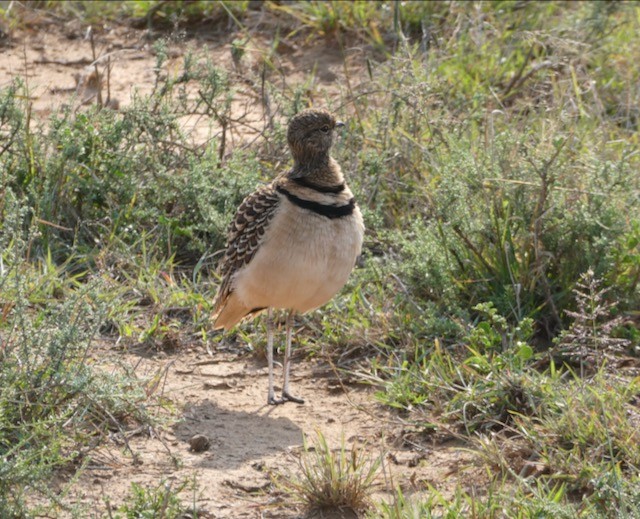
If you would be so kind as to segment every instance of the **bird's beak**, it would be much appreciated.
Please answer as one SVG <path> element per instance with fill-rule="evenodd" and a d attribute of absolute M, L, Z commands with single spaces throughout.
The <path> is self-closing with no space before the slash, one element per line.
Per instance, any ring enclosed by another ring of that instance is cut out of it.
<path fill-rule="evenodd" d="M 336 121 L 335 126 L 337 128 L 342 128 L 346 126 L 344 122 L 340 121 Z"/>

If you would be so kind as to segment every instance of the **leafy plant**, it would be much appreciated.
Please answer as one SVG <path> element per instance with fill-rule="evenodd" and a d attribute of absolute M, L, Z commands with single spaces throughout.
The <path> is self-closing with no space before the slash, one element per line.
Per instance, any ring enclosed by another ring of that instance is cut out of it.
<path fill-rule="evenodd" d="M 453 519 L 463 516 L 481 519 L 508 518 L 523 519 L 533 517 L 546 518 L 573 519 L 579 516 L 570 504 L 563 503 L 566 493 L 564 487 L 559 485 L 552 488 L 536 485 L 522 485 L 508 491 L 501 489 L 495 481 L 482 496 L 458 486 L 452 496 L 446 496 L 432 487 L 428 488 L 425 496 L 411 498 L 406 496 L 401 489 L 397 488 L 392 502 L 382 502 L 371 517 L 389 519 Z"/>
<path fill-rule="evenodd" d="M 188 482 L 183 482 L 177 489 L 173 489 L 171 484 L 161 481 L 157 487 L 153 488 L 148 488 L 132 482 L 130 494 L 125 503 L 118 508 L 118 512 L 112 517 L 122 519 L 178 519 L 185 516 L 187 510 L 182 504 L 178 495 L 186 486 Z"/>
<path fill-rule="evenodd" d="M 611 358 L 623 351 L 630 345 L 630 340 L 612 336 L 621 323 L 621 318 L 611 318 L 611 314 L 616 305 L 605 298 L 608 289 L 600 289 L 601 281 L 595 278 L 593 271 L 589 269 L 581 278 L 574 291 L 577 303 L 577 311 L 566 312 L 575 320 L 570 328 L 562 333 L 558 340 L 554 353 L 570 361 L 575 359 L 579 363 L 581 376 L 585 376 L 585 368 L 592 370 L 601 366 L 605 358 Z"/>

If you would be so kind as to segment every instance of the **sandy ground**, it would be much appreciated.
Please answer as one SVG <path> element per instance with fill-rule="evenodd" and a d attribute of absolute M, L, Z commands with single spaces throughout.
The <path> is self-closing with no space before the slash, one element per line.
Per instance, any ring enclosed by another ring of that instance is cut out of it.
<path fill-rule="evenodd" d="M 429 446 L 426 442 L 415 443 L 411 430 L 398 416 L 376 403 L 371 389 L 338 372 L 325 362 L 296 359 L 291 388 L 307 401 L 303 406 L 291 403 L 276 407 L 266 405 L 267 381 L 266 362 L 253 356 L 224 353 L 207 354 L 195 348 L 168 356 L 156 354 L 150 357 L 119 353 L 116 362 L 129 362 L 143 380 L 162 372 L 161 398 L 170 400 L 177 408 L 178 422 L 153 432 L 143 431 L 129 438 L 128 443 L 114 442 L 99 450 L 63 500 L 66 505 L 91 511 L 92 517 L 103 517 L 108 502 L 115 511 L 136 483 L 148 489 L 170 484 L 175 489 L 188 482 L 180 494 L 185 504 L 196 509 L 201 517 L 230 518 L 288 518 L 305 517 L 303 508 L 289 498 L 275 482 L 278 478 L 299 474 L 299 461 L 303 451 L 303 435 L 314 446 L 319 431 L 335 450 L 343 443 L 349 449 L 364 449 L 370 459 L 383 458 L 382 468 L 374 486 L 374 500 L 393 499 L 388 489 L 399 484 L 406 495 L 418 494 L 430 485 L 447 494 L 457 482 L 478 483 L 484 479 L 473 455 L 454 441 Z M 205 436 L 210 442 L 209 449 L 196 453 L 189 443 L 195 435 Z"/>
<path fill-rule="evenodd" d="M 89 32 L 73 23 L 64 25 L 52 23 L 13 32 L 9 40 L 0 41 L 0 87 L 6 87 L 16 78 L 21 78 L 27 84 L 35 120 L 44 121 L 54 111 L 65 105 L 77 110 L 98 99 L 96 74 L 100 74 L 100 101 L 111 107 L 125 107 L 131 103 L 134 95 L 146 95 L 152 92 L 156 83 L 156 47 L 147 32 L 126 27 L 107 27 Z M 167 57 L 159 77 L 177 77 L 182 73 L 184 57 L 188 52 L 201 62 L 205 58 L 227 73 L 234 89 L 228 138 L 230 151 L 236 146 L 253 144 L 264 128 L 268 116 L 279 118 L 278 101 L 270 98 L 266 109 L 262 80 L 265 75 L 283 92 L 290 94 L 301 85 L 305 85 L 307 95 L 320 105 L 326 105 L 341 98 L 347 85 L 356 88 L 365 59 L 361 48 L 343 50 L 335 46 L 314 46 L 306 48 L 281 43 L 275 53 L 270 38 L 260 33 L 241 37 L 243 53 L 241 59 L 232 59 L 232 45 L 239 40 L 232 34 L 195 40 L 180 38 L 166 38 Z M 217 137 L 218 124 L 197 115 L 185 115 L 181 121 L 184 129 L 198 142 Z M 345 81 L 345 60 L 355 76 Z M 196 96 L 195 87 L 189 84 L 185 87 L 192 97 Z"/>
<path fill-rule="evenodd" d="M 191 482 L 179 493 L 185 503 L 198 509 L 198 517 L 233 518 L 283 518 L 304 517 L 301 507 L 290 501 L 272 481 L 276 477 L 297 472 L 305 434 L 312 445 L 319 430 L 335 448 L 344 440 L 348 448 L 365 445 L 372 458 L 383 455 L 383 469 L 376 485 L 376 499 L 391 499 L 389 489 L 399 484 L 407 494 L 420 493 L 430 484 L 446 494 L 458 483 L 479 486 L 486 477 L 473 462 L 474 456 L 454 441 L 431 445 L 425 442 L 408 441 L 410 428 L 398 416 L 376 403 L 371 387 L 343 382 L 327 363 L 296 360 L 291 388 L 307 400 L 305 405 L 288 404 L 276 407 L 266 406 L 267 379 L 265 362 L 250 356 L 244 357 L 225 352 L 208 352 L 186 347 L 173 354 L 144 356 L 114 351 L 107 343 L 98 357 L 107 362 L 132 364 L 141 378 L 159 372 L 165 373 L 161 393 L 175 405 L 178 422 L 156 431 L 141 431 L 128 439 L 128 446 L 115 439 L 92 456 L 86 470 L 60 497 L 67 510 L 52 511 L 47 517 L 67 517 L 73 507 L 87 511 L 91 517 L 103 517 L 123 503 L 134 482 L 152 489 L 166 483 L 177 489 L 185 482 Z M 12 34 L 11 45 L 0 47 L 0 86 L 7 86 L 15 76 L 28 80 L 34 115 L 43 122 L 53 109 L 67 103 L 78 108 L 83 102 L 92 102 L 96 93 L 91 86 L 93 51 L 85 32 L 76 25 L 47 24 Z M 97 56 L 111 55 L 110 93 L 120 106 L 127 106 L 134 92 L 147 93 L 153 89 L 155 56 L 146 32 L 116 27 L 103 29 L 95 37 Z M 319 99 L 338 98 L 346 83 L 345 72 L 364 59 L 361 50 L 342 52 L 333 47 L 318 46 L 303 50 L 286 45 L 276 59 L 286 88 L 293 88 L 315 70 L 312 84 Z M 186 41 L 170 45 L 168 72 L 179 69 L 182 56 L 188 47 L 206 50 L 220 66 L 250 81 L 238 82 L 236 103 L 257 127 L 265 116 L 251 82 L 260 75 L 255 69 L 256 59 L 269 42 L 257 35 L 239 71 L 231 61 L 231 36 L 216 40 Z M 189 439 L 198 434 L 208 437 L 210 448 L 200 453 L 190 450 Z M 238 142 L 250 137 L 238 130 Z M 205 124 L 199 131 L 212 132 Z"/>

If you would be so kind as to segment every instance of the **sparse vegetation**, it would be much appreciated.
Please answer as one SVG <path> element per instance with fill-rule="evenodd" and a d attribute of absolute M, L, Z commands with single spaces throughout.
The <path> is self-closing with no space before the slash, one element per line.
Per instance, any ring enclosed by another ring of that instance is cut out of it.
<path fill-rule="evenodd" d="M 173 489 L 171 484 L 165 482 L 161 482 L 156 488 L 145 488 L 134 483 L 131 488 L 131 496 L 127 502 L 118 509 L 118 513 L 111 515 L 116 519 L 179 519 L 182 517 L 191 516 L 190 512 L 182 503 L 177 494 L 187 486 L 186 482 L 182 484 L 177 489 Z M 192 516 L 197 518 L 197 513 Z"/>
<path fill-rule="evenodd" d="M 348 450 L 343 437 L 339 448 L 333 450 L 319 431 L 314 445 L 309 445 L 306 437 L 299 461 L 300 475 L 289 475 L 276 483 L 295 500 L 302 502 L 309 512 L 338 511 L 358 513 L 370 508 L 372 488 L 379 471 L 381 462 L 381 455 L 375 457 L 363 446 Z"/>
<path fill-rule="evenodd" d="M 212 347 L 208 318 L 217 282 L 213 271 L 231 214 L 248 191 L 283 167 L 285 119 L 313 101 L 337 111 L 350 122 L 336 151 L 362 206 L 368 230 L 362 264 L 328 312 L 307 315 L 301 341 L 309 354 L 322 352 L 376 387 L 378 401 L 397 410 L 422 440 L 452 430 L 496 477 L 486 489 L 459 488 L 453 497 L 426 486 L 413 496 L 399 487 L 392 502 L 370 503 L 369 490 L 378 465 L 365 463 L 362 451 L 333 451 L 320 433 L 315 449 L 302 454 L 299 475 L 291 475 L 286 488 L 310 508 L 371 506 L 376 517 L 636 517 L 640 513 L 638 436 L 640 391 L 636 370 L 640 341 L 640 161 L 638 127 L 640 119 L 639 4 L 616 2 L 263 2 L 38 2 L 0 3 L 0 45 L 10 44 L 12 32 L 48 21 L 75 20 L 84 26 L 105 20 L 146 29 L 156 58 L 153 92 L 112 110 L 106 80 L 97 81 L 104 96 L 63 108 L 41 121 L 32 112 L 29 77 L 0 85 L 0 517 L 34 516 L 39 511 L 26 493 L 37 489 L 53 511 L 60 505 L 47 484 L 59 469 L 79 470 L 109 432 L 124 436 L 129 426 L 157 423 L 149 410 L 162 374 L 144 380 L 124 367 L 106 375 L 93 352 L 108 337 L 122 347 L 142 347 L 170 353 L 186 342 Z M 282 49 L 312 45 L 338 46 L 346 57 L 356 45 L 363 55 L 344 67 L 345 80 L 333 97 L 321 92 L 312 71 L 304 84 L 284 84 L 277 60 Z M 235 31 L 231 46 L 236 69 L 223 71 L 202 52 L 186 51 L 178 71 L 167 66 L 170 45 L 222 29 Z M 166 518 L 185 512 L 175 490 L 136 488 L 119 513 L 132 518 L 164 508 Z M 234 109 L 240 82 L 251 91 L 262 120 L 256 123 Z M 256 51 L 251 39 L 259 31 L 270 35 L 270 47 Z M 196 137 L 184 120 L 196 116 L 208 131 Z M 106 78 L 111 63 L 100 61 L 95 69 Z M 255 343 L 252 330 L 242 336 Z"/>

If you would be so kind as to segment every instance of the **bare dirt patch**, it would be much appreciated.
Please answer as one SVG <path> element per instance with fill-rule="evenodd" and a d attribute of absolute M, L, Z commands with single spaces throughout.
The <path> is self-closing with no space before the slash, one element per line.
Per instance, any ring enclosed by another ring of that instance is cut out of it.
<path fill-rule="evenodd" d="M 374 489 L 376 499 L 391 499 L 390 484 L 400 485 L 406 494 L 421 493 L 429 484 L 447 495 L 459 481 L 479 482 L 481 471 L 474 463 L 474 456 L 453 442 L 436 446 L 410 445 L 403 441 L 405 426 L 399 418 L 377 403 L 369 387 L 349 384 L 326 362 L 296 359 L 291 386 L 308 402 L 304 406 L 290 403 L 276 407 L 266 405 L 267 371 L 265 362 L 252 356 L 221 353 L 210 355 L 193 349 L 168 357 L 159 354 L 147 359 L 131 353 L 109 353 L 118 362 L 130 362 L 142 378 L 166 372 L 161 396 L 171 400 L 178 409 L 174 423 L 149 435 L 147 430 L 128 438 L 128 446 L 115 442 L 99 449 L 65 499 L 65 504 L 92 511 L 97 517 L 104 513 L 107 501 L 114 510 L 123 503 L 133 482 L 149 489 L 171 484 L 174 489 L 187 482 L 180 494 L 186 504 L 196 507 L 202 517 L 236 518 L 247 517 L 295 518 L 304 516 L 301 507 L 283 495 L 273 479 L 296 473 L 305 435 L 312 445 L 319 430 L 335 449 L 344 442 L 348 448 L 365 447 L 372 458 L 383 456 L 383 467 Z M 191 440 L 199 435 L 207 439 L 208 446 L 200 453 L 192 448 Z"/>
<path fill-rule="evenodd" d="M 118 109 L 131 105 L 133 96 L 150 94 L 156 85 L 157 50 L 149 32 L 118 26 L 89 31 L 73 24 L 39 24 L 29 29 L 14 31 L 11 40 L 0 49 L 0 86 L 8 86 L 14 78 L 22 78 L 29 87 L 32 112 L 37 120 L 44 121 L 54 111 L 65 105 L 76 110 L 101 98 L 102 104 Z M 232 119 L 229 129 L 229 152 L 236 145 L 251 145 L 264 129 L 268 117 L 275 117 L 280 109 L 265 95 L 263 81 L 266 77 L 289 95 L 303 84 L 306 88 L 306 94 L 317 103 L 324 106 L 340 98 L 347 85 L 346 72 L 357 78 L 365 65 L 362 49 L 352 49 L 344 52 L 334 44 L 303 48 L 295 44 L 279 46 L 280 53 L 272 49 L 272 37 L 258 33 L 241 39 L 242 57 L 235 59 L 233 50 L 239 40 L 231 33 L 226 36 L 193 40 L 182 38 L 166 38 L 167 58 L 159 75 L 176 77 L 181 73 L 185 53 L 203 54 L 228 75 L 233 84 Z M 216 121 L 204 119 L 196 114 L 187 114 L 182 120 L 184 130 L 192 136 L 196 143 L 218 137 L 219 126 Z M 100 76 L 101 89 L 97 88 L 96 73 Z M 198 94 L 186 85 L 191 97 Z M 352 78 L 351 87 L 357 86 L 358 81 Z"/>

